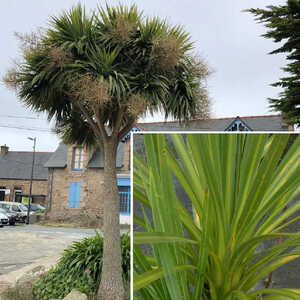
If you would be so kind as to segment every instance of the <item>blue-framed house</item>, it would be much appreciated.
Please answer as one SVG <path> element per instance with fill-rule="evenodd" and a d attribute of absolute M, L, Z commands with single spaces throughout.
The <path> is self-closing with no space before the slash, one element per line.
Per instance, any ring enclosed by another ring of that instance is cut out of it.
<path fill-rule="evenodd" d="M 103 214 L 103 157 L 100 150 L 92 150 L 83 149 L 81 146 L 60 144 L 56 150 L 45 165 L 48 169 L 48 186 L 47 209 L 49 217 L 53 219 L 60 219 L 64 221 L 68 219 L 89 220 L 89 222 L 101 222 Z M 288 131 L 293 129 L 286 124 L 281 115 L 269 115 L 267 116 L 256 116 L 224 118 L 201 120 L 192 120 L 187 123 L 180 123 L 176 121 L 166 122 L 138 123 L 123 139 L 118 148 L 116 166 L 120 205 L 120 223 L 129 223 L 130 217 L 130 133 L 137 131 L 157 131 L 161 132 L 168 131 L 258 131 Z"/>
<path fill-rule="evenodd" d="M 66 145 L 61 143 L 45 165 L 48 169 L 48 186 L 47 209 L 47 214 L 50 219 L 76 222 L 85 225 L 97 225 L 102 222 L 103 212 L 103 181 L 104 177 L 103 166 L 103 156 L 100 150 L 93 150 L 85 149 L 79 145 Z M 129 224 L 130 220 L 130 132 L 118 146 L 116 165 L 118 187 L 119 191 L 120 211 L 120 224 Z M 137 128 L 132 131 L 138 130 Z"/>

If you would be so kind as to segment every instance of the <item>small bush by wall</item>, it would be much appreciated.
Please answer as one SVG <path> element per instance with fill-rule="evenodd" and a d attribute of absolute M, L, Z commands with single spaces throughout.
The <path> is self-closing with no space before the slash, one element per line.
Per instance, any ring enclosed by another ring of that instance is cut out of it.
<path fill-rule="evenodd" d="M 90 238 L 86 238 L 81 241 L 75 242 L 65 250 L 63 256 L 55 267 L 51 268 L 47 274 L 41 276 L 41 277 L 33 287 L 33 294 L 36 299 L 42 299 L 47 300 L 53 298 L 63 299 L 72 289 L 76 289 L 83 293 L 90 295 L 94 294 L 101 278 L 103 247 L 103 238 L 96 232 L 95 236 Z M 124 284 L 127 285 L 130 281 L 130 239 L 128 234 L 124 234 L 121 238 L 123 276 Z"/>

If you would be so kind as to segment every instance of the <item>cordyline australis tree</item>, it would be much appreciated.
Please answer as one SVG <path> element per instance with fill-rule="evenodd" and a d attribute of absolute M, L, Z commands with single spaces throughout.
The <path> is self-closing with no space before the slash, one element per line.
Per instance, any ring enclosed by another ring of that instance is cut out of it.
<path fill-rule="evenodd" d="M 281 92 L 278 99 L 269 99 L 271 105 L 275 110 L 282 111 L 290 124 L 296 124 L 300 127 L 300 48 L 299 44 L 300 36 L 300 0 L 288 0 L 285 5 L 274 6 L 274 5 L 267 6 L 267 9 L 252 9 L 246 10 L 255 16 L 257 21 L 264 23 L 268 29 L 267 33 L 263 35 L 263 37 L 270 38 L 276 42 L 280 42 L 281 46 L 277 49 L 269 53 L 272 54 L 287 53 L 287 59 L 290 63 L 282 69 L 291 76 L 281 78 L 278 82 L 271 85 L 274 86 L 283 88 L 283 92 Z"/>
<path fill-rule="evenodd" d="M 203 82 L 209 73 L 205 64 L 191 55 L 190 51 L 193 47 L 188 34 L 179 26 L 171 27 L 157 18 L 144 18 L 134 5 L 128 8 L 120 5 L 114 8 L 108 6 L 96 9 L 90 17 L 80 5 L 57 17 L 52 17 L 50 28 L 37 35 L 22 35 L 23 48 L 23 57 L 21 62 L 6 74 L 4 81 L 15 88 L 21 101 L 34 111 L 47 112 L 49 119 L 56 119 L 56 130 L 66 143 L 100 147 L 104 154 L 104 252 L 102 277 L 98 294 L 105 299 L 122 299 L 124 295 L 121 272 L 119 207 L 115 168 L 117 147 L 120 141 L 141 115 L 147 111 L 152 112 L 163 111 L 166 117 L 170 116 L 179 120 L 186 120 L 196 114 L 206 117 L 208 113 L 209 103 Z"/>

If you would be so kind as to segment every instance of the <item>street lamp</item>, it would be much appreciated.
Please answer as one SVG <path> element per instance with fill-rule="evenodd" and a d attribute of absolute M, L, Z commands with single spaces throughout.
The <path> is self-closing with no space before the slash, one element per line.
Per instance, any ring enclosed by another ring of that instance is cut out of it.
<path fill-rule="evenodd" d="M 34 142 L 33 146 L 33 150 L 32 165 L 31 173 L 30 184 L 29 198 L 28 205 L 27 217 L 26 224 L 29 224 L 30 212 L 31 204 L 32 192 L 32 188 L 33 174 L 34 170 L 35 154 L 36 141 L 36 137 L 32 138 L 33 137 L 28 137 L 28 139 Z"/>

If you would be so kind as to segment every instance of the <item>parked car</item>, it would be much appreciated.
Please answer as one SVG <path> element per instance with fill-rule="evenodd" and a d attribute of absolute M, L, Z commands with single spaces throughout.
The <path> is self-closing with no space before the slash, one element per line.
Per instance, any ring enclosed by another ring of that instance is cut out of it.
<path fill-rule="evenodd" d="M 18 219 L 15 221 L 21 222 L 25 222 L 27 218 L 27 214 L 28 210 L 26 206 L 24 204 L 17 202 L 6 202 L 2 201 L 4 202 L 0 202 L 0 208 L 3 208 L 10 212 L 11 212 L 17 213 Z M 30 215 L 34 213 L 32 212 L 30 212 Z"/>
<path fill-rule="evenodd" d="M 45 211 L 45 207 L 40 204 L 36 203 L 31 203 L 30 206 L 30 211 L 35 212 L 39 211 L 43 212 Z M 24 204 L 28 209 L 29 205 L 30 204 Z"/>
<path fill-rule="evenodd" d="M 1 213 L 7 216 L 9 220 L 9 225 L 15 225 L 15 224 L 17 217 L 17 213 L 11 212 L 10 213 L 7 209 L 1 208 L 0 209 L 0 213 Z"/>
<path fill-rule="evenodd" d="M 0 223 L 2 228 L 4 226 L 2 225 L 7 225 L 9 224 L 9 220 L 7 216 L 7 215 L 4 214 L 0 212 Z"/>

